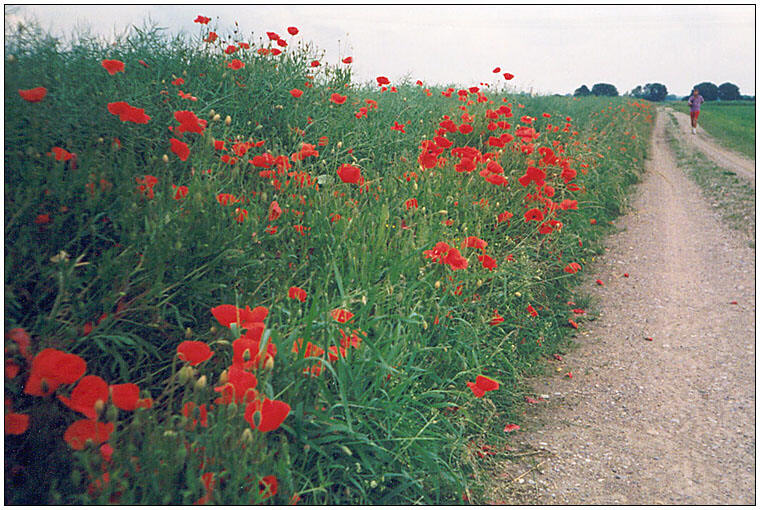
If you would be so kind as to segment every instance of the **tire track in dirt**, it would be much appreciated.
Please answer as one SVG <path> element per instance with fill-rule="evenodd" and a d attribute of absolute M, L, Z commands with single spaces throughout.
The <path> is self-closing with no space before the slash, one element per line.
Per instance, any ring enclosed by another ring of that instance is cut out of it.
<path fill-rule="evenodd" d="M 734 171 L 739 176 L 749 179 L 754 187 L 755 181 L 755 161 L 729 149 L 723 147 L 712 137 L 699 127 L 696 135 L 691 134 L 691 122 L 689 116 L 683 113 L 667 108 L 666 111 L 674 114 L 678 122 L 679 130 L 683 139 L 706 155 L 710 159 L 718 165 L 728 170 Z"/>
<path fill-rule="evenodd" d="M 551 396 L 546 402 L 530 405 L 523 429 L 515 433 L 513 445 L 545 450 L 547 455 L 502 464 L 487 497 L 495 501 L 530 504 L 755 504 L 755 254 L 741 235 L 725 226 L 691 181 L 677 167 L 667 145 L 664 129 L 669 116 L 661 110 L 656 119 L 651 156 L 630 213 L 615 222 L 622 230 L 609 238 L 607 252 L 600 260 L 583 268 L 584 280 L 581 290 L 598 297 L 599 319 L 582 323 L 577 340 L 580 346 L 557 363 L 557 375 L 534 381 L 535 393 Z M 540 460 L 542 464 L 515 482 L 507 482 L 528 470 Z M 600 277 L 605 286 L 593 284 Z M 572 370 L 573 378 L 562 376 Z"/>

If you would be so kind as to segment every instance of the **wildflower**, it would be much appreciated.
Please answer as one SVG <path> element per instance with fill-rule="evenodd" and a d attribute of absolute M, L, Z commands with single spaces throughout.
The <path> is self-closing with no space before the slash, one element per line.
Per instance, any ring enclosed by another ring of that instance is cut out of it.
<path fill-rule="evenodd" d="M 114 115 L 119 115 L 120 120 L 123 122 L 131 122 L 141 124 L 147 124 L 151 117 L 147 116 L 144 111 L 144 109 L 134 107 L 123 101 L 118 102 L 108 103 L 107 108 L 110 113 Z"/>
<path fill-rule="evenodd" d="M 298 28 L 293 26 L 287 28 L 288 33 L 293 36 L 297 35 L 299 32 Z"/>
<path fill-rule="evenodd" d="M 383 76 L 378 76 L 376 79 L 378 86 L 386 85 L 390 84 L 390 80 L 387 77 Z"/>
<path fill-rule="evenodd" d="M 541 221 L 544 219 L 544 215 L 542 211 L 536 208 L 533 208 L 527 211 L 526 211 L 524 215 L 525 221 Z"/>
<path fill-rule="evenodd" d="M 330 97 L 330 101 L 336 104 L 340 105 L 345 103 L 347 99 L 347 96 L 341 95 L 337 93 L 332 93 Z"/>
<path fill-rule="evenodd" d="M 462 257 L 458 249 L 452 247 L 448 252 L 446 256 L 443 261 L 446 265 L 447 263 L 452 270 L 466 269 L 468 266 L 468 262 L 466 258 Z"/>
<path fill-rule="evenodd" d="M 196 19 L 195 18 L 194 23 L 204 24 L 208 24 L 211 19 L 211 18 L 199 15 L 198 15 Z"/>
<path fill-rule="evenodd" d="M 404 124 L 400 124 L 396 121 L 394 121 L 394 125 L 390 127 L 391 130 L 395 130 L 401 132 L 401 133 L 405 133 Z"/>
<path fill-rule="evenodd" d="M 86 362 L 79 356 L 51 348 L 47 348 L 38 353 L 32 361 L 31 372 L 24 390 L 26 394 L 37 396 L 46 396 L 52 394 L 61 384 L 72 384 L 85 374 Z"/>
<path fill-rule="evenodd" d="M 233 402 L 238 403 L 255 401 L 258 397 L 258 393 L 255 389 L 258 381 L 255 375 L 246 371 L 240 365 L 232 364 L 228 370 L 228 381 L 221 386 L 214 388 L 214 391 L 221 393 L 220 397 L 216 399 L 216 403 L 228 404 Z"/>
<path fill-rule="evenodd" d="M 478 256 L 478 260 L 481 262 L 482 266 L 486 269 L 492 270 L 496 268 L 497 266 L 497 262 L 491 257 L 488 255 L 485 254 Z"/>
<path fill-rule="evenodd" d="M 310 64 L 311 67 L 319 67 L 321 65 L 319 61 L 315 60 L 313 60 Z"/>
<path fill-rule="evenodd" d="M 118 72 L 124 72 L 125 66 L 123 62 L 119 60 L 109 60 L 105 59 L 101 61 L 101 65 L 105 68 L 110 75 L 114 75 Z"/>
<path fill-rule="evenodd" d="M 200 423 L 202 427 L 208 427 L 208 410 L 206 404 L 201 404 L 203 405 L 198 406 L 199 411 Z M 182 411 L 183 416 L 187 418 L 191 417 L 196 406 L 195 402 L 189 401 L 184 404 Z M 193 417 L 192 422 L 193 429 L 198 423 L 198 419 Z"/>
<path fill-rule="evenodd" d="M 79 382 L 72 392 L 70 399 L 59 394 L 58 399 L 71 409 L 81 413 L 92 420 L 96 419 L 98 414 L 96 408 L 97 402 L 103 403 L 107 401 L 109 396 L 108 385 L 102 378 L 92 375 L 87 375 Z"/>
<path fill-rule="evenodd" d="M 228 45 L 226 49 L 225 48 L 224 53 L 230 55 L 238 51 L 238 47 L 233 45 Z"/>
<path fill-rule="evenodd" d="M 214 354 L 206 343 L 201 341 L 182 341 L 177 348 L 177 354 L 180 359 L 187 362 L 192 366 L 195 366 L 211 358 Z"/>
<path fill-rule="evenodd" d="M 233 60 L 229 62 L 227 67 L 232 69 L 235 70 L 239 70 L 245 67 L 245 65 L 241 60 L 237 59 L 233 59 Z"/>
<path fill-rule="evenodd" d="M 572 274 L 577 273 L 580 269 L 581 271 L 581 266 L 579 263 L 575 262 L 571 262 L 564 268 L 564 272 Z"/>
<path fill-rule="evenodd" d="M 24 90 L 19 89 L 18 92 L 19 94 L 25 101 L 34 103 L 39 102 L 44 98 L 47 93 L 47 89 L 44 87 L 37 87 L 32 89 Z"/>
<path fill-rule="evenodd" d="M 345 64 L 350 64 L 353 62 L 353 58 L 350 56 L 342 59 L 342 62 Z"/>
<path fill-rule="evenodd" d="M 514 75 L 510 73 L 504 73 L 503 75 L 506 80 L 510 80 L 514 78 Z"/>
<path fill-rule="evenodd" d="M 239 223 L 243 223 L 245 219 L 246 219 L 248 215 L 248 211 L 246 209 L 242 208 L 236 208 L 234 213 L 235 215 L 235 220 Z"/>
<path fill-rule="evenodd" d="M 215 32 L 211 31 L 210 31 L 207 37 L 205 38 L 204 39 L 205 42 L 212 43 L 216 41 L 218 37 L 218 36 Z"/>
<path fill-rule="evenodd" d="M 354 317 L 354 314 L 349 311 L 342 309 L 335 309 L 331 311 L 331 315 L 333 319 L 340 323 L 346 323 Z"/>
<path fill-rule="evenodd" d="M 465 247 L 475 248 L 483 250 L 487 247 L 488 243 L 480 238 L 473 236 L 467 236 L 463 241 L 462 245 Z"/>
<path fill-rule="evenodd" d="M 290 95 L 291 93 L 292 97 L 297 98 L 301 97 L 303 93 L 303 91 L 297 88 L 294 88 L 290 90 Z"/>
<path fill-rule="evenodd" d="M 19 435 L 24 433 L 28 429 L 29 423 L 29 415 L 10 412 L 5 414 L 5 435 Z"/>
<path fill-rule="evenodd" d="M 412 198 L 405 201 L 405 206 L 406 210 L 408 210 L 412 208 L 418 208 L 418 202 L 416 198 Z"/>
<path fill-rule="evenodd" d="M 114 423 L 103 423 L 88 419 L 84 419 L 75 422 L 70 425 L 64 433 L 64 440 L 68 443 L 70 447 L 76 450 L 81 450 L 85 447 L 87 440 L 91 440 L 97 445 L 104 443 L 108 440 L 114 429 Z"/>
<path fill-rule="evenodd" d="M 33 360 L 29 350 L 31 343 L 31 338 L 27 332 L 22 328 L 13 328 L 6 333 L 5 338 L 11 340 L 17 344 L 19 352 L 26 360 L 30 362 Z"/>
<path fill-rule="evenodd" d="M 499 314 L 497 310 L 494 310 L 492 319 L 489 322 L 490 325 L 495 326 L 504 322 L 505 321 L 504 317 Z"/>
<path fill-rule="evenodd" d="M 507 424 L 504 429 L 504 432 L 508 432 L 507 433 L 518 430 L 520 429 L 519 425 L 513 424 Z"/>
<path fill-rule="evenodd" d="M 174 200 L 180 200 L 185 198 L 189 192 L 189 188 L 187 186 L 183 185 L 180 186 L 172 185 L 173 187 L 176 191 L 174 196 Z"/>
<path fill-rule="evenodd" d="M 574 320 L 570 319 L 569 318 L 568 322 L 571 327 L 575 329 L 578 329 L 579 326 L 578 325 Z"/>
<path fill-rule="evenodd" d="M 257 429 L 261 432 L 266 432 L 274 430 L 278 428 L 289 414 L 291 409 L 289 405 L 282 401 L 265 398 L 263 401 L 257 399 L 247 404 L 244 415 L 245 420 L 249 423 L 251 427 Z M 258 424 L 254 423 L 254 413 L 258 411 L 260 416 Z"/>
<path fill-rule="evenodd" d="M 117 408 L 127 411 L 132 411 L 137 408 L 139 399 L 139 387 L 133 383 L 127 383 L 123 384 L 118 384 L 109 386 L 109 389 L 112 402 Z"/>
<path fill-rule="evenodd" d="M 288 297 L 292 299 L 297 299 L 302 302 L 305 302 L 307 295 L 306 291 L 299 287 L 293 286 L 289 288 Z"/>
<path fill-rule="evenodd" d="M 601 281 L 603 280 L 597 279 L 596 281 L 597 285 L 603 286 L 605 284 Z"/>
<path fill-rule="evenodd" d="M 269 311 L 268 308 L 260 306 L 251 310 L 249 306 L 244 309 L 238 308 L 233 305 L 227 305 L 225 304 L 212 308 L 211 312 L 220 324 L 225 327 L 229 327 L 233 323 L 237 324 L 240 329 L 247 329 L 250 324 L 262 323 L 267 316 Z"/>
<path fill-rule="evenodd" d="M 55 159 L 58 161 L 68 161 L 76 156 L 72 153 L 71 153 L 60 147 L 53 147 L 50 152 L 55 155 Z"/>
<path fill-rule="evenodd" d="M 526 307 L 526 311 L 533 317 L 538 316 L 538 314 L 536 310 L 530 304 Z"/>
<path fill-rule="evenodd" d="M 138 184 L 138 191 L 144 193 L 146 197 L 150 199 L 154 198 L 153 186 L 159 181 L 155 176 L 149 175 L 145 175 L 142 177 L 136 177 L 135 180 Z"/>
<path fill-rule="evenodd" d="M 277 202 L 273 201 L 270 205 L 268 211 L 268 219 L 270 222 L 274 221 L 280 217 L 282 213 L 282 210 Z"/>
<path fill-rule="evenodd" d="M 262 478 L 259 482 L 259 494 L 262 499 L 266 499 L 277 494 L 278 488 L 278 481 L 274 475 L 270 475 Z"/>
<path fill-rule="evenodd" d="M 189 148 L 187 144 L 175 138 L 171 138 L 170 141 L 171 145 L 170 150 L 178 156 L 181 161 L 185 161 L 188 159 L 190 152 Z"/>
<path fill-rule="evenodd" d="M 359 168 L 349 164 L 342 164 L 337 172 L 342 182 L 347 183 L 362 184 L 364 181 Z"/>
<path fill-rule="evenodd" d="M 478 375 L 475 382 L 467 382 L 468 387 L 472 390 L 473 394 L 478 398 L 484 397 L 485 392 L 497 390 L 500 386 L 498 382 L 490 378 L 480 375 Z"/>

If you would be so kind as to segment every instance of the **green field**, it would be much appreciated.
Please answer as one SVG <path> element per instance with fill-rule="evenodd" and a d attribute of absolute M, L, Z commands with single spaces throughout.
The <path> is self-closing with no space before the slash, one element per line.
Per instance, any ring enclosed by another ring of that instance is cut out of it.
<path fill-rule="evenodd" d="M 603 252 L 603 239 L 642 170 L 652 127 L 652 105 L 623 98 L 532 97 L 511 92 L 502 85 L 460 88 L 408 82 L 357 84 L 348 62 L 329 62 L 299 34 L 242 43 L 239 36 L 210 36 L 214 26 L 200 25 L 198 37 L 171 37 L 158 30 L 137 30 L 112 45 L 83 37 L 68 46 L 31 27 L 6 36 L 4 149 L 6 381 L 5 504 L 245 504 L 384 505 L 482 503 L 483 462 L 509 458 L 507 424 L 520 424 L 526 377 L 540 372 L 584 324 L 586 301 L 573 293 L 593 257 Z M 44 86 L 44 98 L 23 92 Z"/>
<path fill-rule="evenodd" d="M 755 158 L 755 102 L 741 101 L 727 101 L 723 102 L 712 101 L 703 103 L 698 121 L 700 126 L 711 135 L 727 147 L 740 152 L 753 159 Z M 688 104 L 684 101 L 664 103 L 678 111 L 688 114 L 689 110 Z"/>

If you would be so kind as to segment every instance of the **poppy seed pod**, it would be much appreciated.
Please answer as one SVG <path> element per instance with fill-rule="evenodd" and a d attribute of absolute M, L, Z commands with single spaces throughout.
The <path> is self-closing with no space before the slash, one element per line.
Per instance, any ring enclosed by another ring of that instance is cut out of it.
<path fill-rule="evenodd" d="M 192 375 L 192 369 L 189 365 L 184 365 L 180 370 L 178 374 L 178 378 L 180 385 L 185 385 Z"/>

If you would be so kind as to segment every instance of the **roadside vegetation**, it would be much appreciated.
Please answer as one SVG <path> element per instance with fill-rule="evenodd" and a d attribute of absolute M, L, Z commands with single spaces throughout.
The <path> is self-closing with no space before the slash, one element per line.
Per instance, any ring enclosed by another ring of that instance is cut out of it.
<path fill-rule="evenodd" d="M 739 152 L 752 159 L 755 159 L 755 101 L 729 101 L 721 102 L 711 101 L 703 104 L 699 118 L 699 126 L 703 128 L 720 143 L 728 148 Z M 667 102 L 666 105 L 683 113 L 689 114 L 689 105 L 685 102 Z"/>
<path fill-rule="evenodd" d="M 583 303 L 572 303 L 572 288 L 588 261 L 603 250 L 602 240 L 642 170 L 652 125 L 651 104 L 626 98 L 534 97 L 507 92 L 511 69 L 494 69 L 494 84 L 436 88 L 423 81 L 392 83 L 379 72 L 375 84 L 353 82 L 350 54 L 331 64 L 295 27 L 275 27 L 267 34 L 224 33 L 199 15 L 197 37 L 169 36 L 157 29 L 136 30 L 112 44 L 82 36 L 68 45 L 30 26 L 9 34 L 5 48 L 5 504 L 14 504 L 430 504 L 481 503 L 482 482 L 475 474 L 482 459 L 506 458 L 509 433 L 519 426 L 524 378 L 541 370 L 584 322 Z"/>

